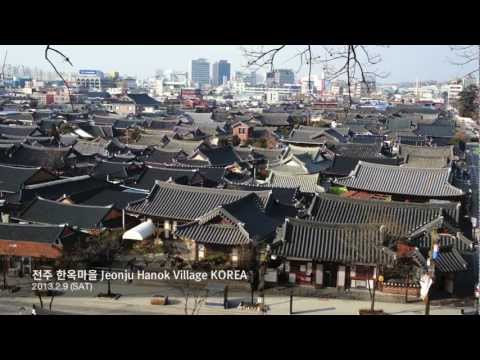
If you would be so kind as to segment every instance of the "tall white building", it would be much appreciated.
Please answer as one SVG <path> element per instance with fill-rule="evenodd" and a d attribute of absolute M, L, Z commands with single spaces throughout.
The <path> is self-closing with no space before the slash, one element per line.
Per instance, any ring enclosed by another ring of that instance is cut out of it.
<path fill-rule="evenodd" d="M 451 105 L 459 99 L 459 95 L 462 90 L 463 90 L 463 86 L 461 82 L 457 81 L 454 81 L 450 83 L 449 82 L 447 90 L 448 96 L 448 101 L 449 105 Z"/>

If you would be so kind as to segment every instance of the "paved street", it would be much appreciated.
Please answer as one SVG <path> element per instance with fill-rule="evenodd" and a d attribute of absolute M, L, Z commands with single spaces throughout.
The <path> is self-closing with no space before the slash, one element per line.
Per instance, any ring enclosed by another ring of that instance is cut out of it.
<path fill-rule="evenodd" d="M 140 315 L 148 314 L 165 315 L 185 315 L 184 303 L 185 299 L 180 290 L 169 287 L 164 284 L 155 286 L 119 283 L 112 284 L 112 292 L 123 294 L 118 300 L 97 298 L 96 295 L 100 292 L 106 292 L 106 284 L 96 284 L 93 292 L 76 292 L 55 297 L 52 310 L 66 313 L 92 315 L 96 314 L 113 315 L 127 314 Z M 367 301 L 331 299 L 322 299 L 314 297 L 299 297 L 294 297 L 293 310 L 296 315 L 357 315 L 359 309 L 369 308 L 371 304 Z M 4 292 L 0 293 L 0 314 L 19 314 L 21 306 L 25 308 L 24 313 L 30 313 L 33 304 L 39 305 L 39 300 L 30 293 L 28 286 L 14 295 Z M 206 303 L 200 309 L 199 314 L 206 315 L 260 315 L 260 313 L 234 308 L 226 310 L 221 306 L 223 298 L 219 296 L 207 298 Z M 376 309 L 381 309 L 391 315 L 422 315 L 425 307 L 422 303 L 405 304 L 377 302 Z M 276 296 L 270 295 L 265 298 L 266 303 L 270 308 L 266 315 L 288 315 L 290 304 L 289 297 L 282 295 Z M 453 306 L 432 306 L 431 315 L 459 315 L 461 309 Z M 167 294 L 174 304 L 166 306 L 151 305 L 150 300 L 154 294 Z M 229 300 L 234 304 L 238 304 L 242 301 L 249 301 L 250 293 L 236 291 L 229 294 Z M 47 308 L 51 298 L 43 298 L 45 308 Z M 192 298 L 189 305 L 193 304 Z M 188 312 L 192 311 L 191 305 Z"/>

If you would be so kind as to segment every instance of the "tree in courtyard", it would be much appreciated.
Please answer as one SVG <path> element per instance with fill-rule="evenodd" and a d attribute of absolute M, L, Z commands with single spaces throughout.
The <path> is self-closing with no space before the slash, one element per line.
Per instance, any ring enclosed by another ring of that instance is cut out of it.
<path fill-rule="evenodd" d="M 91 235 L 73 245 L 67 249 L 65 249 L 62 259 L 62 264 L 67 267 L 81 267 L 85 268 L 106 267 L 111 271 L 111 267 L 115 261 L 116 257 L 124 252 L 124 247 L 121 240 L 121 231 L 106 230 L 98 235 Z M 108 287 L 107 294 L 99 294 L 109 297 L 115 297 L 116 295 L 111 292 L 111 281 L 108 279 Z"/>
<path fill-rule="evenodd" d="M 457 102 L 459 113 L 462 117 L 469 117 L 473 119 L 477 119 L 479 114 L 479 105 L 480 107 L 479 98 L 479 94 L 478 87 L 472 84 L 468 86 L 459 93 L 459 98 Z"/>

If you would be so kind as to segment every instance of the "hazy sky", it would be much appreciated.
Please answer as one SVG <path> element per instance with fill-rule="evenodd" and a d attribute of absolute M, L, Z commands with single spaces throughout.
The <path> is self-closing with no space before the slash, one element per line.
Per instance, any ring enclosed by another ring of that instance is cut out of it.
<path fill-rule="evenodd" d="M 232 71 L 239 70 L 247 63 L 239 45 L 196 45 L 192 46 L 182 45 L 145 45 L 141 46 L 121 45 L 59 45 L 55 47 L 69 56 L 74 65 L 73 69 L 66 65 L 59 56 L 55 62 L 62 71 L 75 71 L 81 69 L 97 69 L 106 72 L 116 70 L 122 74 L 144 78 L 154 75 L 156 69 L 172 69 L 180 71 L 189 71 L 189 63 L 191 59 L 202 57 L 206 58 L 212 62 L 222 59 L 228 59 L 232 64 Z M 393 45 L 388 47 L 369 46 L 370 51 L 382 55 L 382 61 L 376 68 L 385 73 L 389 73 L 388 78 L 378 81 L 385 82 L 414 81 L 417 77 L 420 80 L 437 80 L 444 81 L 464 74 L 474 69 L 474 65 L 461 67 L 452 64 L 451 60 L 456 59 L 448 45 Z M 7 64 L 37 67 L 46 70 L 50 69 L 44 58 L 44 45 L 0 45 L 1 60 L 8 49 Z M 297 71 L 300 63 L 295 59 L 289 61 L 301 46 L 289 45 L 282 55 L 278 57 L 277 68 L 291 68 Z M 319 73 L 321 67 L 317 65 L 312 73 Z M 321 46 L 315 46 L 318 54 L 321 50 Z"/>

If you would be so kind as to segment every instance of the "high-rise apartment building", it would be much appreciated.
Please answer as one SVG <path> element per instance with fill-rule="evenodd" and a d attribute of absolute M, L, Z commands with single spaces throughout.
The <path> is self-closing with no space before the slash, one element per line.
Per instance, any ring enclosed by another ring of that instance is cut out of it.
<path fill-rule="evenodd" d="M 226 82 L 230 80 L 230 71 L 231 67 L 229 62 L 226 60 L 221 60 L 217 62 L 215 62 L 212 66 L 212 84 L 216 86 L 222 85 Z"/>
<path fill-rule="evenodd" d="M 210 84 L 210 63 L 206 59 L 200 58 L 201 59 L 192 60 L 191 65 L 191 81 L 195 86 L 202 87 Z"/>
<path fill-rule="evenodd" d="M 267 86 L 271 87 L 278 86 L 282 86 L 286 84 L 293 84 L 295 81 L 295 75 L 292 69 L 278 69 L 271 72 L 267 73 L 266 78 L 266 82 Z"/>

